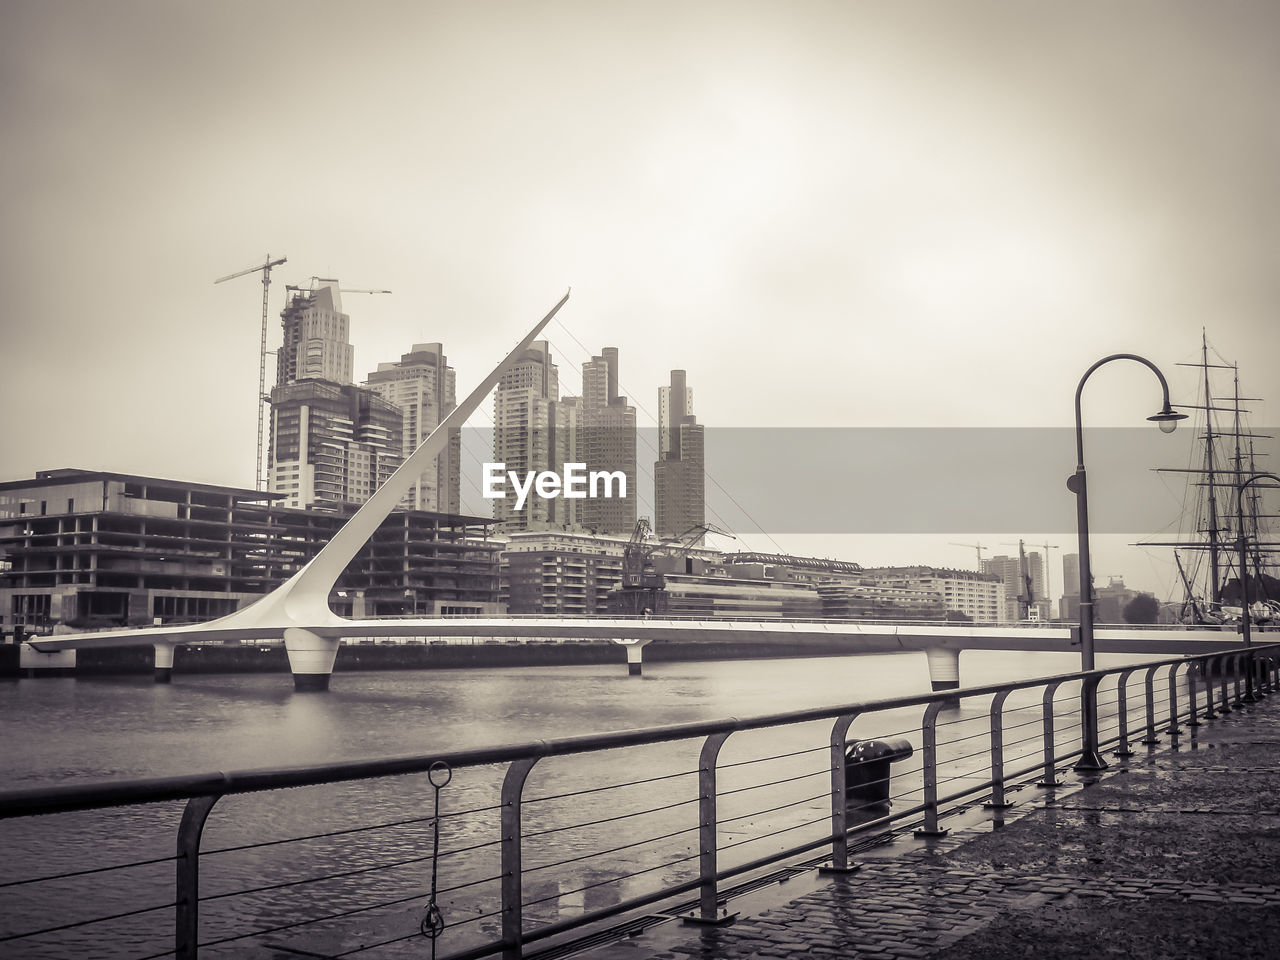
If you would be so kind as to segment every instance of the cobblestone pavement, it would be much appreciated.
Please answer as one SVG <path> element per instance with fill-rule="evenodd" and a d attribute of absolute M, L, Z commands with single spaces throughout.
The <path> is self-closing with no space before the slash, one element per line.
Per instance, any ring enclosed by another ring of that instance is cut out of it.
<path fill-rule="evenodd" d="M 984 820 L 891 856 L 864 859 L 858 873 L 822 880 L 812 891 L 784 903 L 785 886 L 776 905 L 717 928 L 682 927 L 672 923 L 587 954 L 593 960 L 663 960 L 814 957 L 933 958 L 960 960 L 1103 958 L 1280 958 L 1280 694 L 1184 733 L 1179 749 L 1140 747 L 1135 756 L 1119 760 L 1095 784 L 1055 790 L 1021 789 L 1003 827 Z"/>

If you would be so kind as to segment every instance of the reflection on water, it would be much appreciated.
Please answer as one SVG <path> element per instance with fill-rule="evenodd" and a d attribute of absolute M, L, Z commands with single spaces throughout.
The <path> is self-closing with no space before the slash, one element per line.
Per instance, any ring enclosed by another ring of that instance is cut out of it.
<path fill-rule="evenodd" d="M 643 678 L 628 677 L 622 665 L 337 674 L 328 694 L 295 694 L 283 675 L 179 676 L 171 686 L 140 678 L 24 681 L 0 686 L 1 765 L 8 788 L 447 752 L 466 748 L 857 702 L 925 692 L 929 684 L 923 654 L 785 660 L 647 664 Z M 325 953 L 401 938 L 369 956 L 418 956 L 424 943 L 415 936 L 431 877 L 433 791 L 424 774 L 225 798 L 215 806 L 203 838 L 201 942 L 226 940 L 201 956 L 271 956 L 271 945 Z M 536 765 L 524 792 L 524 894 L 529 923 L 595 908 L 697 875 L 697 741 L 682 741 L 591 755 L 548 758 Z M 796 845 L 829 832 L 828 721 L 734 734 L 720 753 L 720 862 L 724 867 Z M 179 804 L 0 822 L 0 882 L 172 855 Z M 498 936 L 498 792 L 502 768 L 459 770 L 441 796 L 440 901 L 448 924 L 444 951 Z M 0 935 L 173 901 L 173 863 L 5 889 Z M 171 911 L 164 910 L 3 945 L 5 957 L 140 957 L 172 947 Z M 1078 662 L 1071 655 L 968 652 L 962 657 L 962 679 L 969 685 L 1068 671 Z M 942 717 L 973 726 L 951 751 L 966 768 L 985 773 L 985 703 L 973 703 Z M 850 737 L 906 735 L 918 746 L 920 710 L 860 716 Z M 899 805 L 918 802 L 919 755 L 893 772 Z M 1038 724 L 1019 731 L 1012 717 L 1005 743 L 1039 737 Z M 322 924 L 292 925 L 317 915 L 333 918 Z M 1038 693 L 1023 701 L 1034 722 Z M 1068 744 L 1074 730 L 1064 722 L 1058 734 Z M 272 928 L 264 937 L 229 939 Z"/>

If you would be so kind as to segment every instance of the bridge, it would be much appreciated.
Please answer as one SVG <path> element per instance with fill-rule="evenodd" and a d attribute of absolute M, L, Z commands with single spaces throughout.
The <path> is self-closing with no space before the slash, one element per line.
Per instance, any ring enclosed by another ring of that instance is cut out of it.
<path fill-rule="evenodd" d="M 657 640 L 708 641 L 730 638 L 737 642 L 767 641 L 848 640 L 850 652 L 877 653 L 922 650 L 927 653 L 934 690 L 957 688 L 959 652 L 965 649 L 1032 650 L 1071 650 L 1071 628 L 1064 626 L 1019 626 L 940 623 L 893 624 L 852 621 L 763 621 L 525 618 L 352 620 L 337 616 L 328 606 L 328 597 L 340 575 L 421 474 L 444 448 L 452 431 L 464 423 L 570 298 L 569 291 L 439 425 L 316 555 L 294 576 L 244 609 L 205 623 L 57 635 L 24 642 L 20 665 L 33 672 L 64 669 L 73 664 L 76 649 L 153 645 L 157 680 L 171 676 L 174 646 L 194 642 L 283 639 L 297 690 L 327 690 L 341 638 L 475 636 L 531 640 L 559 638 L 609 641 L 625 645 L 630 672 L 640 674 L 643 646 Z M 1118 629 L 1096 631 L 1098 652 L 1189 655 L 1222 648 L 1227 637 L 1221 630 Z"/>
<path fill-rule="evenodd" d="M 925 652 L 934 691 L 952 689 L 960 685 L 959 658 L 963 650 L 1079 652 L 1074 627 L 1059 625 L 962 624 L 938 622 L 892 623 L 879 621 L 494 617 L 347 619 L 334 616 L 328 623 L 297 626 L 241 626 L 215 621 L 205 624 L 54 636 L 24 643 L 23 668 L 32 671 L 69 668 L 75 662 L 65 655 L 76 650 L 153 644 L 157 679 L 162 682 L 170 679 L 175 647 L 185 642 L 284 640 L 297 690 L 327 689 L 339 642 L 344 639 L 383 638 L 443 639 L 474 638 L 535 642 L 561 640 L 611 642 L 624 646 L 630 674 L 641 674 L 644 647 L 655 641 L 702 643 L 732 642 L 738 645 L 792 643 L 799 649 L 820 640 L 825 649 L 846 644 L 850 654 Z M 1095 641 L 1099 653 L 1194 656 L 1233 645 L 1236 635 L 1219 630 L 1166 627 L 1113 626 L 1096 628 Z"/>

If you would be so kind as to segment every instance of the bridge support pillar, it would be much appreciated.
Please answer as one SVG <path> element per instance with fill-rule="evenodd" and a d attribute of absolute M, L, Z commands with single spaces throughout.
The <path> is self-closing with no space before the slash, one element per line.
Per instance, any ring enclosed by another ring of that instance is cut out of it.
<path fill-rule="evenodd" d="M 340 642 L 337 638 L 322 637 L 305 628 L 291 627 L 284 630 L 284 641 L 296 692 L 327 691 Z"/>
<path fill-rule="evenodd" d="M 154 654 L 154 682 L 159 683 L 171 683 L 172 673 L 174 658 L 174 645 L 166 642 L 158 642 L 153 644 Z"/>
<path fill-rule="evenodd" d="M 649 639 L 627 639 L 613 641 L 625 646 L 629 676 L 642 676 L 642 648 L 649 643 Z"/>
<path fill-rule="evenodd" d="M 39 650 L 24 642 L 21 646 L 19 654 L 19 675 L 34 678 L 42 678 L 68 676 L 74 675 L 76 664 L 76 653 L 75 649 L 45 651 Z"/>
<path fill-rule="evenodd" d="M 927 660 L 932 692 L 937 692 L 956 689 L 960 686 L 959 675 L 959 660 L 960 650 L 934 647 L 925 649 Z"/>

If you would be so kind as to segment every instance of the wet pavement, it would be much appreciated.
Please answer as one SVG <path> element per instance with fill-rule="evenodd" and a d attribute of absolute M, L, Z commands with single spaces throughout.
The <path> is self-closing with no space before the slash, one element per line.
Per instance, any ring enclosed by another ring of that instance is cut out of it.
<path fill-rule="evenodd" d="M 738 917 L 729 925 L 707 928 L 672 921 L 651 925 L 638 935 L 577 955 L 595 960 L 735 960 L 756 957 L 938 958 L 945 960 L 1124 958 L 1280 958 L 1280 693 L 1268 699 L 1184 731 L 1176 748 L 1165 735 L 1158 747 L 1131 744 L 1135 756 L 1109 759 L 1112 766 L 1091 784 L 1069 777 L 1062 787 L 1044 790 L 1029 783 L 1010 795 L 1016 804 L 996 821 L 976 803 L 943 820 L 946 837 L 918 841 L 905 829 L 888 844 L 858 854 L 859 871 L 840 877 L 813 872 L 728 903 Z"/>

